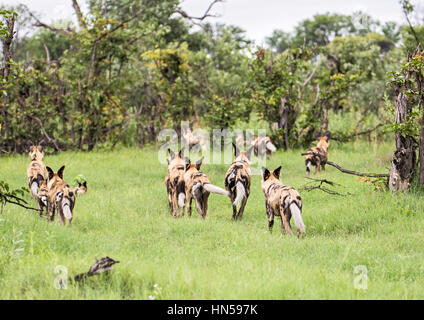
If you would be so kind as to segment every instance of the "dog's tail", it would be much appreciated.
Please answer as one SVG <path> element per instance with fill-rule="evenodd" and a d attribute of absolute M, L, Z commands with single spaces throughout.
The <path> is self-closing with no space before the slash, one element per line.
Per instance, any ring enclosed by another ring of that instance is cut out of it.
<path fill-rule="evenodd" d="M 305 230 L 305 226 L 302 219 L 301 214 L 301 210 L 297 204 L 295 203 L 297 202 L 292 202 L 290 205 L 290 210 L 296 226 L 298 233 L 303 233 Z"/>
<path fill-rule="evenodd" d="M 236 183 L 236 186 L 237 196 L 233 203 L 234 206 L 238 206 L 246 195 L 246 190 L 241 180 Z"/>
<path fill-rule="evenodd" d="M 31 185 L 31 196 L 33 197 L 37 195 L 38 193 L 38 187 L 39 187 L 37 182 L 36 180 L 32 180 Z"/>
<path fill-rule="evenodd" d="M 203 187 L 207 192 L 217 194 L 229 196 L 229 192 L 221 188 L 211 184 L 204 184 Z"/>
<path fill-rule="evenodd" d="M 267 149 L 273 153 L 274 151 L 275 153 L 277 149 L 276 147 L 272 142 L 268 142 L 266 145 Z"/>
<path fill-rule="evenodd" d="M 311 174 L 310 173 L 310 170 L 312 162 L 311 158 L 307 158 L 305 159 L 306 171 L 307 175 Z"/>
<path fill-rule="evenodd" d="M 37 174 L 37 177 L 33 178 L 31 178 L 29 185 L 30 185 L 31 193 L 31 197 L 33 197 L 37 196 L 39 188 L 43 182 L 44 180 L 43 176 L 41 174 Z"/>
<path fill-rule="evenodd" d="M 185 193 L 185 182 L 184 180 L 180 180 L 177 185 L 178 203 L 178 204 L 180 207 L 184 207 L 185 205 L 186 194 Z"/>

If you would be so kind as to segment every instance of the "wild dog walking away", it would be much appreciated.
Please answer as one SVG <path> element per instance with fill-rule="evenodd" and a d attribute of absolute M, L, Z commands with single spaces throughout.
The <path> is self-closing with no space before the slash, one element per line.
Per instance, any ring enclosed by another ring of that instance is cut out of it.
<path fill-rule="evenodd" d="M 169 206 L 170 206 L 171 215 L 175 217 L 180 215 L 179 211 L 179 207 L 184 207 L 185 203 L 185 186 L 183 177 L 184 175 L 186 162 L 183 158 L 184 149 L 180 150 L 178 153 L 174 153 L 172 150 L 168 149 L 168 152 L 171 158 L 168 162 L 168 169 L 167 173 L 165 177 L 165 184 L 167 189 Z"/>
<path fill-rule="evenodd" d="M 263 157 L 266 153 L 267 157 L 273 155 L 271 154 L 277 151 L 276 147 L 268 136 L 264 137 L 262 136 L 258 136 L 260 137 L 255 137 L 253 141 L 252 140 L 252 144 L 254 147 L 255 155 L 258 157 Z"/>
<path fill-rule="evenodd" d="M 29 153 L 31 160 L 27 170 L 28 186 L 29 186 L 30 194 L 32 198 L 36 197 L 39 189 L 46 177 L 46 169 L 45 165 L 43 161 L 44 153 L 43 149 L 44 141 L 42 140 L 36 145 L 31 141 L 28 142 L 29 149 Z"/>
<path fill-rule="evenodd" d="M 233 146 L 235 155 L 235 159 L 226 174 L 225 181 L 225 187 L 228 192 L 232 203 L 233 213 L 233 220 L 242 219 L 244 210 L 250 193 L 251 176 L 250 165 L 250 161 L 252 152 L 254 147 L 253 146 L 246 151 L 240 151 L 234 143 Z M 237 212 L 237 206 L 241 206 Z"/>
<path fill-rule="evenodd" d="M 37 194 L 37 201 L 40 217 L 44 216 L 43 215 L 44 210 L 46 210 L 46 214 L 48 217 L 48 199 L 49 195 L 48 182 L 46 178 L 42 183 Z"/>
<path fill-rule="evenodd" d="M 282 223 L 282 233 L 286 232 L 293 236 L 290 220 L 293 217 L 297 230 L 298 237 L 305 231 L 305 226 L 301 217 L 302 203 L 299 193 L 293 188 L 283 185 L 280 180 L 281 166 L 272 172 L 265 168 L 262 168 L 263 175 L 262 176 L 262 190 L 265 196 L 266 214 L 267 212 L 269 229 L 271 232 L 272 230 L 274 222 L 274 216 L 280 216 Z"/>
<path fill-rule="evenodd" d="M 191 163 L 189 159 L 187 159 L 186 170 L 184 174 L 184 178 L 186 194 L 186 206 L 188 211 L 188 215 L 191 216 L 192 204 L 193 197 L 194 198 L 197 211 L 203 219 L 205 218 L 207 213 L 208 207 L 208 200 L 210 193 L 212 193 L 229 196 L 229 194 L 227 191 L 211 184 L 210 180 L 208 178 L 204 173 L 200 172 L 200 168 L 202 164 L 203 157 L 194 164 Z"/>
<path fill-rule="evenodd" d="M 48 189 L 48 194 L 47 213 L 51 220 L 54 220 L 55 211 L 57 211 L 61 224 L 65 225 L 67 219 L 71 225 L 73 217 L 73 211 L 75 204 L 77 194 L 83 194 L 87 191 L 87 187 L 86 183 L 81 184 L 76 188 L 71 188 L 64 180 L 64 172 L 65 166 L 62 166 L 56 174 L 50 167 L 47 167 L 48 175 L 48 181 L 47 185 Z"/>
<path fill-rule="evenodd" d="M 329 141 L 331 137 L 331 133 L 328 131 L 322 136 L 319 134 L 315 134 L 315 138 L 319 141 L 318 142 L 317 146 L 310 149 L 306 152 L 305 160 L 306 170 L 307 175 L 310 175 L 310 169 L 311 165 L 315 166 L 315 173 L 316 173 L 322 170 L 325 171 L 325 165 L 328 158 L 328 150 L 330 143 Z"/>

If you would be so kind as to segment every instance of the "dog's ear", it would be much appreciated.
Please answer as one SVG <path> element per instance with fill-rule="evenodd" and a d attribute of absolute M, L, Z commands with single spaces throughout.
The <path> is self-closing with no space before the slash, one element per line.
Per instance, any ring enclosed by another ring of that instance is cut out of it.
<path fill-rule="evenodd" d="M 247 150 L 246 155 L 249 161 L 251 160 L 252 153 L 254 149 L 254 146 L 252 146 Z"/>
<path fill-rule="evenodd" d="M 48 173 L 48 179 L 51 180 L 53 178 L 54 174 L 53 170 L 51 168 L 47 166 L 46 168 Z"/>
<path fill-rule="evenodd" d="M 315 132 L 314 135 L 315 139 L 318 140 L 321 138 L 321 134 L 319 132 Z"/>
<path fill-rule="evenodd" d="M 44 147 L 46 144 L 45 140 L 43 138 L 38 144 L 38 146 Z"/>
<path fill-rule="evenodd" d="M 182 160 L 183 159 L 184 153 L 184 146 L 179 152 L 179 156 Z"/>
<path fill-rule="evenodd" d="M 189 158 L 187 157 L 185 157 L 185 169 L 186 171 L 189 170 L 190 166 L 191 166 L 191 162 Z"/>
<path fill-rule="evenodd" d="M 63 179 L 64 175 L 64 172 L 65 166 L 62 166 L 58 171 L 58 175 L 63 181 L 64 177 Z"/>
<path fill-rule="evenodd" d="M 35 145 L 34 144 L 31 140 L 30 140 L 27 141 L 27 146 L 28 148 Z"/>
<path fill-rule="evenodd" d="M 262 173 L 264 182 L 265 181 L 270 177 L 270 171 L 264 167 L 262 167 Z"/>
<path fill-rule="evenodd" d="M 238 155 L 239 157 L 240 151 L 234 143 L 232 143 L 234 151 L 234 155 L 237 159 Z"/>
<path fill-rule="evenodd" d="M 87 183 L 85 180 L 84 182 L 80 183 L 82 182 L 78 182 L 78 187 L 87 187 Z"/>
<path fill-rule="evenodd" d="M 170 149 L 168 149 L 168 152 L 171 158 L 171 160 L 173 160 L 175 156 L 175 153 Z"/>
<path fill-rule="evenodd" d="M 273 174 L 278 180 L 280 177 L 280 175 L 282 167 L 281 166 L 279 167 L 278 168 L 274 170 Z"/>
<path fill-rule="evenodd" d="M 327 137 L 327 141 L 331 139 L 331 132 L 330 131 L 326 131 L 325 136 Z"/>
<path fill-rule="evenodd" d="M 196 169 L 199 170 L 200 170 L 200 168 L 202 164 L 204 157 L 203 155 L 202 158 L 197 161 L 196 164 Z"/>

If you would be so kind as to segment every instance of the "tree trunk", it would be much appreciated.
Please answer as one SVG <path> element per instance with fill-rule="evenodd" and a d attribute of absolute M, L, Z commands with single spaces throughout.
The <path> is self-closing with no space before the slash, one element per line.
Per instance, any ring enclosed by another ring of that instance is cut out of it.
<path fill-rule="evenodd" d="M 399 192 L 408 190 L 414 177 L 416 169 L 416 156 L 415 143 L 413 137 L 409 136 L 403 136 L 399 131 L 396 135 L 396 151 L 395 151 L 390 170 L 389 187 L 392 191 Z M 396 123 L 399 124 L 403 123 L 406 119 L 407 115 L 411 112 L 411 108 L 408 106 L 406 94 L 399 93 L 395 102 L 396 110 Z"/>
<path fill-rule="evenodd" d="M 10 62 L 12 58 L 11 55 L 11 47 L 14 35 L 15 16 L 12 16 L 6 19 L 6 26 L 8 34 L 2 41 L 3 47 L 4 67 L 2 71 L 3 77 L 7 83 L 10 72 Z M 3 99 L 1 108 L 0 109 L 0 114 L 2 115 L 3 119 L 4 128 L 1 128 L 1 122 L 0 125 L 0 129 L 4 131 L 5 134 L 4 143 L 5 146 L 9 145 L 8 149 L 9 153 L 11 151 L 9 141 L 9 137 L 10 131 L 8 119 L 8 98 L 6 95 Z"/>
<path fill-rule="evenodd" d="M 419 177 L 419 185 L 422 186 L 424 185 L 424 111 L 422 116 L 421 123 L 421 132 L 419 146 L 419 160 L 420 164 Z"/>

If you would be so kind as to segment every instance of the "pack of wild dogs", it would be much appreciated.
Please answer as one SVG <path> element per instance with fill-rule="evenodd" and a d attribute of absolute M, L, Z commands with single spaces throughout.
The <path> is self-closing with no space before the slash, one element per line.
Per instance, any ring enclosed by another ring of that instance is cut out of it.
<path fill-rule="evenodd" d="M 178 217 L 186 213 L 191 216 L 193 199 L 197 211 L 202 218 L 206 217 L 208 209 L 208 199 L 211 193 L 230 197 L 232 209 L 232 216 L 234 220 L 241 220 L 250 194 L 251 178 L 251 161 L 252 153 L 260 157 L 272 155 L 277 149 L 269 137 L 255 137 L 246 151 L 240 150 L 238 146 L 246 144 L 241 135 L 236 137 L 236 144 L 233 143 L 234 155 L 234 160 L 227 171 L 224 180 L 225 189 L 212 184 L 206 174 L 201 171 L 203 157 L 194 163 L 184 155 L 184 151 L 174 152 L 169 149 L 168 168 L 165 179 L 171 216 Z M 71 225 L 77 195 L 81 195 L 87 192 L 87 182 L 78 183 L 78 187 L 72 188 L 64 179 L 64 165 L 56 172 L 44 164 L 44 140 L 36 144 L 28 142 L 29 154 L 31 161 L 27 170 L 28 185 L 31 197 L 36 199 L 40 216 L 53 221 L 57 212 L 61 224 L 65 225 L 67 220 Z M 280 179 L 281 171 L 281 166 L 272 171 L 262 167 L 261 187 L 265 198 L 265 206 L 269 230 L 272 231 L 275 217 L 280 217 L 281 221 L 282 233 L 293 234 L 290 222 L 292 217 L 299 236 L 305 232 L 305 226 L 302 219 L 302 202 L 300 194 L 293 188 L 282 183 Z M 305 161 L 307 175 L 311 174 L 311 166 L 315 166 L 315 173 L 324 170 L 331 136 L 329 131 L 322 135 L 316 135 L 318 143 L 306 152 Z M 200 143 L 202 139 L 192 140 L 189 132 L 186 136 L 190 147 Z"/>
<path fill-rule="evenodd" d="M 36 199 L 40 216 L 43 217 L 44 213 L 48 220 L 54 221 L 56 211 L 62 225 L 65 225 L 67 220 L 71 224 L 73 217 L 73 213 L 77 195 L 83 194 L 87 192 L 87 182 L 79 183 L 77 188 L 71 188 L 69 184 L 65 182 L 64 177 L 65 166 L 63 166 L 56 172 L 44 164 L 44 139 L 35 145 L 32 141 L 28 141 L 29 153 L 31 160 L 27 170 L 28 185 L 31 197 Z"/>
<path fill-rule="evenodd" d="M 167 189 L 169 206 L 172 216 L 177 217 L 187 214 L 191 217 L 193 200 L 200 216 L 205 219 L 208 209 L 208 198 L 211 193 L 221 195 L 228 196 L 231 201 L 232 209 L 232 216 L 234 220 L 242 219 L 245 208 L 250 194 L 251 178 L 251 159 L 253 151 L 257 156 L 270 155 L 277 150 L 269 137 L 255 137 L 249 148 L 243 152 L 238 146 L 244 145 L 243 136 L 237 136 L 235 145 L 233 142 L 234 159 L 226 173 L 224 180 L 225 189 L 212 184 L 206 174 L 201 171 L 203 157 L 193 164 L 189 158 L 184 157 L 184 149 L 177 152 L 168 149 L 169 156 L 167 173 L 165 177 L 165 184 Z M 302 219 L 302 200 L 299 192 L 293 188 L 282 183 L 280 178 L 282 166 L 272 171 L 262 167 L 261 187 L 265 198 L 265 206 L 269 230 L 272 231 L 275 217 L 280 217 L 282 232 L 293 236 L 292 228 L 290 222 L 292 217 L 296 227 L 297 235 L 300 236 L 304 233 L 306 228 Z M 315 166 L 315 173 L 325 169 L 325 164 L 328 156 L 331 134 L 327 131 L 324 135 L 316 134 L 317 145 L 308 150 L 305 157 L 306 175 L 310 174 L 311 166 Z"/>

